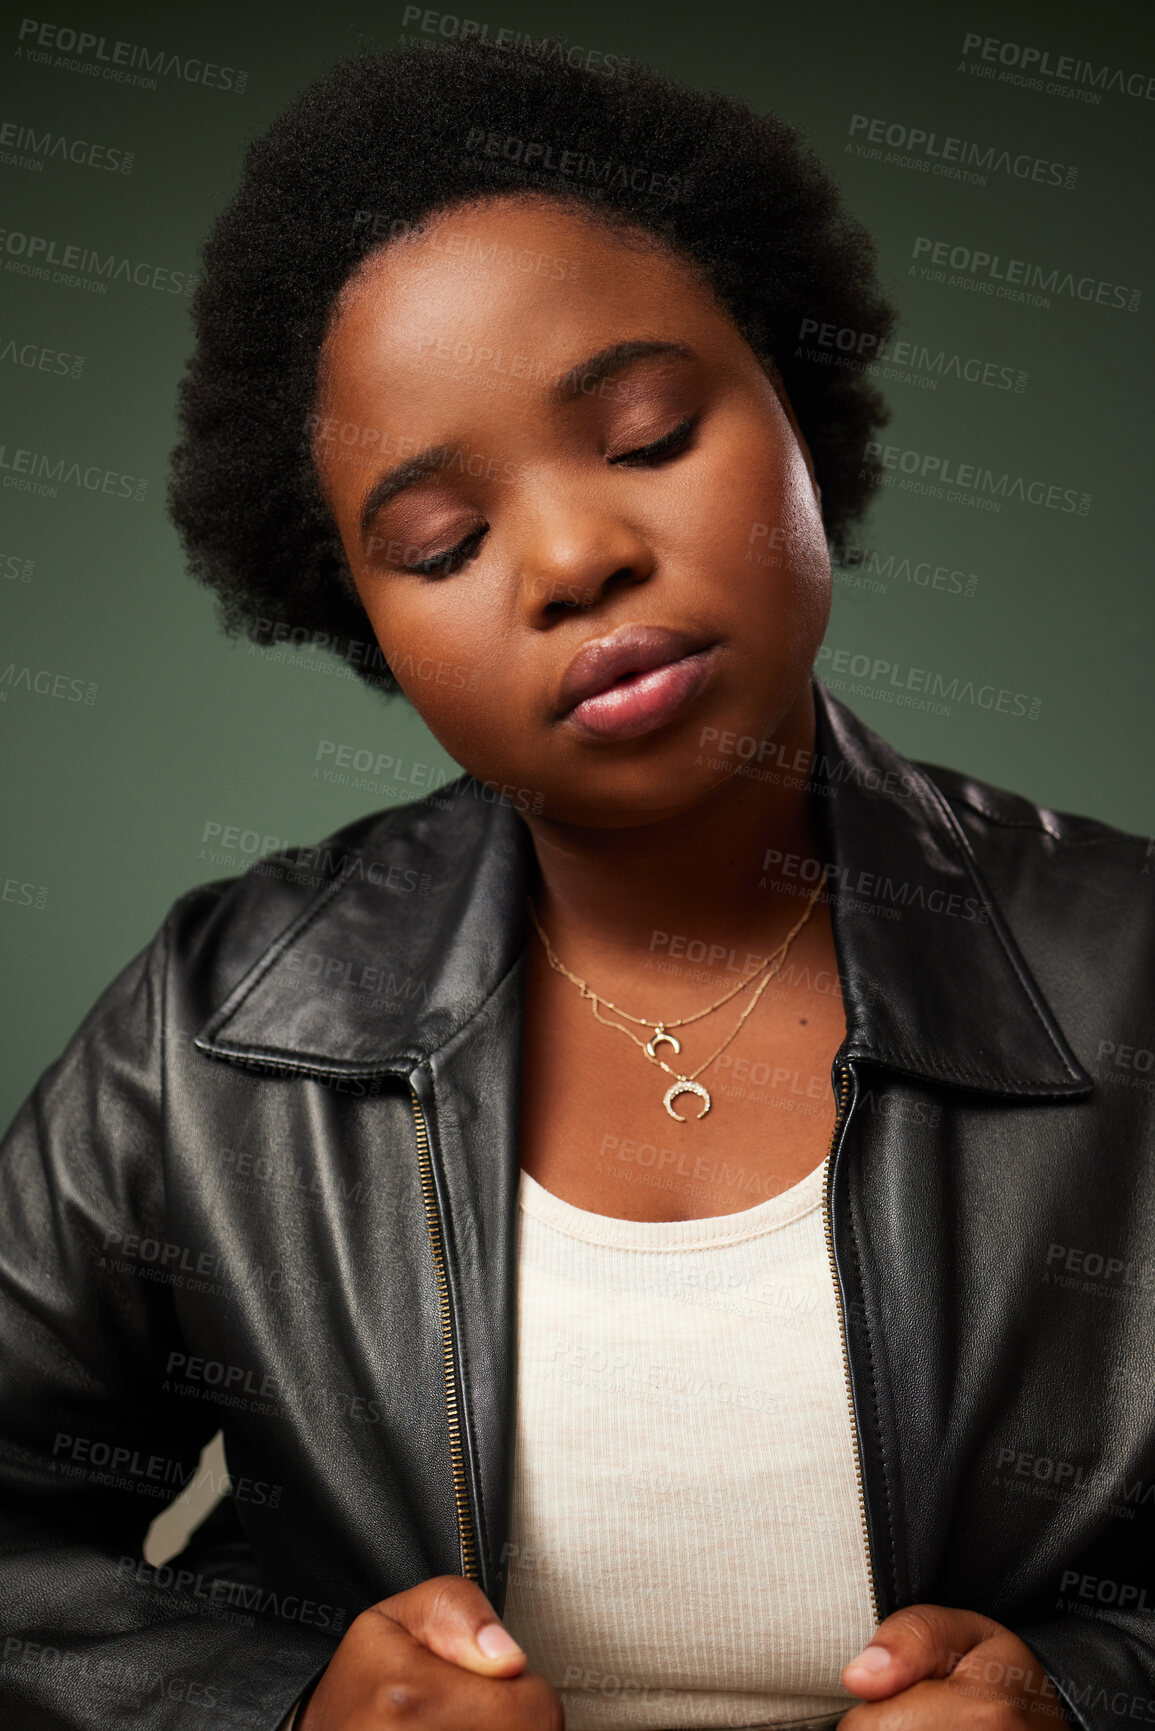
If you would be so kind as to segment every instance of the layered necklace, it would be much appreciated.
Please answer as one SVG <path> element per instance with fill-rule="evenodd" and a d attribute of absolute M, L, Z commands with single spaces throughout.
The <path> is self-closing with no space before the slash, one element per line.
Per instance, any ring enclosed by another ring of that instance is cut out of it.
<path fill-rule="evenodd" d="M 675 1079 L 662 1099 L 668 1114 L 678 1122 L 688 1121 L 675 1110 L 675 1102 L 683 1093 L 699 1097 L 703 1104 L 696 1116 L 700 1119 L 710 1111 L 712 1103 L 709 1091 L 697 1079 L 730 1044 L 756 1006 L 763 992 L 782 966 L 790 945 L 809 919 L 825 881 L 824 869 L 798 922 L 761 966 L 704 1009 L 682 1018 L 661 1020 L 633 1015 L 594 990 L 559 961 L 540 922 L 531 897 L 526 898 L 530 915 L 543 945 L 551 968 L 572 982 L 590 1003 L 594 1017 L 605 1026 L 613 1027 L 626 1034 L 651 1062 Z M 716 1009 L 757 981 L 757 986 L 730 1033 L 708 1058 L 687 1075 L 674 1070 L 659 1056 L 656 1047 L 666 1043 L 674 1054 L 681 1054 L 681 1042 L 668 1030 L 692 1024 Z M 601 1005 L 639 1026 L 653 1028 L 649 1040 L 643 1040 L 624 1025 L 601 1014 Z"/>

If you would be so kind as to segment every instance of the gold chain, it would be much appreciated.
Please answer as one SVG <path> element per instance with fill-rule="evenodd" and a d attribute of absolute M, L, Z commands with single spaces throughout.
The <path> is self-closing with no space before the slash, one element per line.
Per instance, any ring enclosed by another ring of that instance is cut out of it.
<path fill-rule="evenodd" d="M 545 947 L 551 966 L 579 987 L 583 996 L 604 1004 L 629 1020 L 643 1026 L 655 1026 L 665 1029 L 687 1025 L 703 1017 L 749 986 L 779 954 L 783 954 L 809 914 L 809 907 L 803 919 L 778 948 L 768 956 L 759 969 L 755 970 L 741 980 L 725 994 L 703 1009 L 683 1018 L 655 1023 L 653 1019 L 634 1016 L 602 995 L 592 992 L 585 982 L 562 965 L 553 950 L 539 920 L 531 898 L 527 895 L 527 902 L 533 921 Z"/>
<path fill-rule="evenodd" d="M 705 1103 L 698 1117 L 704 1117 L 711 1107 L 711 1096 L 696 1078 L 716 1060 L 736 1036 L 755 1007 L 767 986 L 780 970 L 790 946 L 809 919 L 825 881 L 824 869 L 802 915 L 783 941 L 759 969 L 711 1004 L 689 1016 L 667 1022 L 634 1016 L 598 993 L 559 961 L 540 922 L 530 896 L 526 898 L 532 920 L 544 947 L 551 968 L 568 978 L 591 1003 L 592 1012 L 599 1023 L 625 1033 L 643 1052 L 647 1058 L 675 1079 L 675 1085 L 667 1090 L 664 1101 L 668 1113 L 679 1122 L 686 1122 L 673 1109 L 673 1102 L 681 1091 L 697 1094 Z M 665 1030 L 696 1021 L 728 1001 L 758 978 L 759 973 L 764 975 L 731 1032 L 708 1058 L 687 1075 L 674 1071 L 654 1051 L 654 1045 L 664 1042 L 680 1053 L 680 1042 Z M 654 1027 L 650 1041 L 644 1042 L 627 1027 L 600 1014 L 598 1007 L 602 1004 L 640 1025 Z"/>

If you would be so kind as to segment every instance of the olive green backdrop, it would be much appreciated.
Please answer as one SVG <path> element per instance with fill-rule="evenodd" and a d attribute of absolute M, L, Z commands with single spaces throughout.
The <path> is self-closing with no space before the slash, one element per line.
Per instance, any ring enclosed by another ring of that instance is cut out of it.
<path fill-rule="evenodd" d="M 241 871 L 267 839 L 305 843 L 395 798 L 448 761 L 404 703 L 383 701 L 313 652 L 268 660 L 219 634 L 210 595 L 188 580 L 162 508 L 174 389 L 189 347 L 188 298 L 169 289 L 195 268 L 199 240 L 235 182 L 243 146 L 313 74 L 359 43 L 454 32 L 463 17 L 647 61 L 701 87 L 726 90 L 799 123 L 879 239 L 884 276 L 905 309 L 899 337 L 919 350 L 888 386 L 896 482 L 966 464 L 1007 479 L 1001 495 L 889 489 L 839 574 L 825 668 L 850 705 L 904 750 L 1143 833 L 1152 832 L 1149 334 L 1155 289 L 1149 210 L 1155 35 L 1150 6 L 881 3 L 620 4 L 622 0 L 482 0 L 458 13 L 382 4 L 283 6 L 252 0 L 118 6 L 85 0 L 68 9 L 68 29 L 193 60 L 192 79 L 161 72 L 152 88 L 112 80 L 94 48 L 53 44 L 45 0 L 23 0 L 50 29 L 43 47 L 11 8 L 0 26 L 1 239 L 0 664 L 0 912 L 6 1028 L 0 1055 L 0 1118 L 6 1120 L 111 976 L 150 938 L 173 898 L 193 883 Z M 1014 301 L 975 288 L 974 252 L 1023 260 L 1054 281 L 1049 307 Z M 322 741 L 395 757 L 400 766 L 358 791 L 313 778 Z M 138 281 L 113 278 L 104 294 L 54 278 L 69 245 L 128 260 Z M 934 261 L 920 240 L 958 250 L 938 282 L 909 272 Z M 973 146 L 970 181 L 931 172 L 961 152 L 946 137 Z M 933 710 L 900 706 L 898 694 L 928 686 L 941 694 Z M 44 465 L 61 468 L 53 496 L 21 487 Z M 1078 499 L 1070 513 L 1014 496 L 1016 476 L 1035 498 Z M 46 278 L 26 273 L 46 255 L 31 239 L 57 244 Z"/>

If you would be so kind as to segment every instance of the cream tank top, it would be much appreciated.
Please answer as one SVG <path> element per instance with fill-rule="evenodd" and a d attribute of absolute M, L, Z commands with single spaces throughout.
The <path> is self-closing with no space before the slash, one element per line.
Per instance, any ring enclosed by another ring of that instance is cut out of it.
<path fill-rule="evenodd" d="M 519 1217 L 517 1407 L 505 1623 L 537 1670 L 559 1690 L 569 1731 L 678 1731 L 684 1727 L 832 1726 L 853 1702 L 838 1675 L 875 1632 L 837 1309 L 822 1217 L 824 1164 L 788 1191 L 734 1215 L 672 1223 L 634 1222 L 576 1209 L 521 1173 Z"/>

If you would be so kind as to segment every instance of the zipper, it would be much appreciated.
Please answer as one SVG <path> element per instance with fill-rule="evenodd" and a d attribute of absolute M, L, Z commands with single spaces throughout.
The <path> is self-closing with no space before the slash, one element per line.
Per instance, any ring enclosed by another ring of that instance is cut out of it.
<path fill-rule="evenodd" d="M 828 1253 L 836 1298 L 847 1397 L 850 1413 L 856 1483 L 862 1533 L 868 1570 L 868 1581 L 872 1611 L 876 1626 L 881 1623 L 873 1559 L 868 1529 L 860 1439 L 854 1405 L 842 1288 L 835 1253 L 832 1217 L 832 1201 L 835 1151 L 844 1122 L 844 1112 L 849 1089 L 850 1071 L 841 1065 L 839 1071 L 840 1087 L 835 1123 L 827 1156 L 828 1170 L 823 1192 L 823 1217 Z"/>
<path fill-rule="evenodd" d="M 411 1101 L 417 1137 L 419 1175 L 437 1288 L 442 1338 L 445 1391 L 453 1488 L 459 1538 L 462 1572 L 465 1578 L 477 1582 L 479 1578 L 477 1547 L 468 1495 L 458 1393 L 457 1362 L 442 1232 L 436 1199 L 428 1128 L 416 1091 L 411 1088 Z"/>

